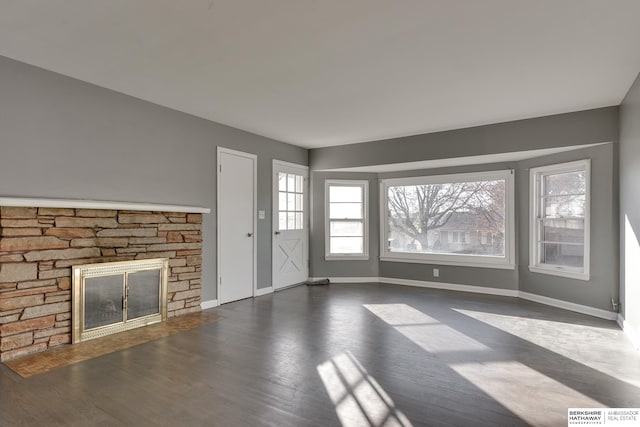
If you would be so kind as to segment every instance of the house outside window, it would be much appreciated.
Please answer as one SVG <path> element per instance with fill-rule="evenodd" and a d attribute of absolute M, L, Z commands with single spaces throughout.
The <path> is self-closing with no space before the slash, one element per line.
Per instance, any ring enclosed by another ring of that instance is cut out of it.
<path fill-rule="evenodd" d="M 501 268 L 514 268 L 513 172 L 508 170 L 486 172 L 419 177 L 385 179 L 381 180 L 381 259 L 386 261 L 411 262 Z"/>
<path fill-rule="evenodd" d="M 368 259 L 368 180 L 325 180 L 325 259 L 330 260 L 364 260 Z"/>
<path fill-rule="evenodd" d="M 590 159 L 573 162 L 534 168 L 530 172 L 531 221 L 530 226 L 530 271 L 584 280 L 589 280 L 590 242 Z"/>

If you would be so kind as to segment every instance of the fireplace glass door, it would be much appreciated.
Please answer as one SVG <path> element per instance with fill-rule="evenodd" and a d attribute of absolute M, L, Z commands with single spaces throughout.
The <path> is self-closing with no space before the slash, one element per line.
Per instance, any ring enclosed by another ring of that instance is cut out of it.
<path fill-rule="evenodd" d="M 124 313 L 123 309 L 124 299 L 124 275 L 120 274 L 100 277 L 94 277 L 85 279 L 84 312 L 84 329 L 87 330 L 115 323 L 120 323 L 124 321 Z"/>
<path fill-rule="evenodd" d="M 74 343 L 166 320 L 167 302 L 167 285 L 168 259 L 151 259 L 145 260 L 83 265 L 73 267 L 73 290 L 72 339 Z"/>
<path fill-rule="evenodd" d="M 144 271 L 127 274 L 128 283 L 127 292 L 127 319 L 139 318 L 160 312 L 160 283 L 161 275 L 159 270 L 153 270 L 151 271 Z"/>

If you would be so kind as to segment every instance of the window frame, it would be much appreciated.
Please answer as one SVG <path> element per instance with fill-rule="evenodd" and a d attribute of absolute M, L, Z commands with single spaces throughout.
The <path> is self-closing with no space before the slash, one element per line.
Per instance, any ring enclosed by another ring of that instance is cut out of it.
<path fill-rule="evenodd" d="M 501 170 L 411 177 L 380 179 L 380 261 L 475 267 L 502 269 L 515 269 L 515 206 L 514 173 L 513 169 Z M 504 244 L 505 252 L 504 257 L 481 255 L 441 254 L 394 252 L 389 251 L 387 241 L 389 222 L 388 213 L 388 190 L 389 186 L 416 185 L 428 185 L 476 181 L 483 181 L 500 180 L 505 180 L 505 240 Z"/>
<path fill-rule="evenodd" d="M 591 163 L 590 158 L 576 161 L 530 168 L 529 213 L 530 217 L 529 226 L 530 230 L 529 253 L 529 268 L 531 272 L 558 276 L 586 281 L 590 279 L 590 237 L 591 231 L 590 227 L 591 207 Z M 584 241 L 584 263 L 581 271 L 573 267 L 540 263 L 540 245 L 541 203 L 542 177 L 547 175 L 578 172 L 585 171 Z"/>
<path fill-rule="evenodd" d="M 325 179 L 324 189 L 325 195 L 324 207 L 325 215 L 325 260 L 329 261 L 338 260 L 369 260 L 369 184 L 368 180 Z M 329 193 L 331 185 L 333 186 L 360 187 L 363 195 L 363 216 L 362 220 L 363 228 L 363 252 L 359 253 L 330 253 L 331 221 L 329 213 L 330 205 Z"/>

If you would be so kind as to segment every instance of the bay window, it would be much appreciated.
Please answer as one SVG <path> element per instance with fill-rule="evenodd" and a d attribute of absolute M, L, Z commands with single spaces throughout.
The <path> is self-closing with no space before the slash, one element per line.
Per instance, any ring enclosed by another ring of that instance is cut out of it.
<path fill-rule="evenodd" d="M 487 172 L 388 179 L 381 180 L 381 260 L 386 261 L 411 262 L 501 268 L 514 268 L 513 172 L 509 170 Z"/>

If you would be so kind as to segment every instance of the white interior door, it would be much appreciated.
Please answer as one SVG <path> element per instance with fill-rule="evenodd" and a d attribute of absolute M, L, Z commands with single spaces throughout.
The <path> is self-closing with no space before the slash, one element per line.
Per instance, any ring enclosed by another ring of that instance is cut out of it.
<path fill-rule="evenodd" d="M 274 180 L 273 185 L 273 246 L 272 250 L 273 268 L 273 289 L 279 289 L 306 281 L 308 277 L 308 259 L 309 255 L 308 246 L 308 205 L 308 167 L 274 160 L 273 165 Z"/>
<path fill-rule="evenodd" d="M 256 276 L 255 216 L 256 194 L 256 164 L 257 159 L 254 155 L 218 147 L 217 227 L 218 237 L 217 257 L 218 261 L 218 298 L 220 304 L 226 303 L 254 296 Z"/>

